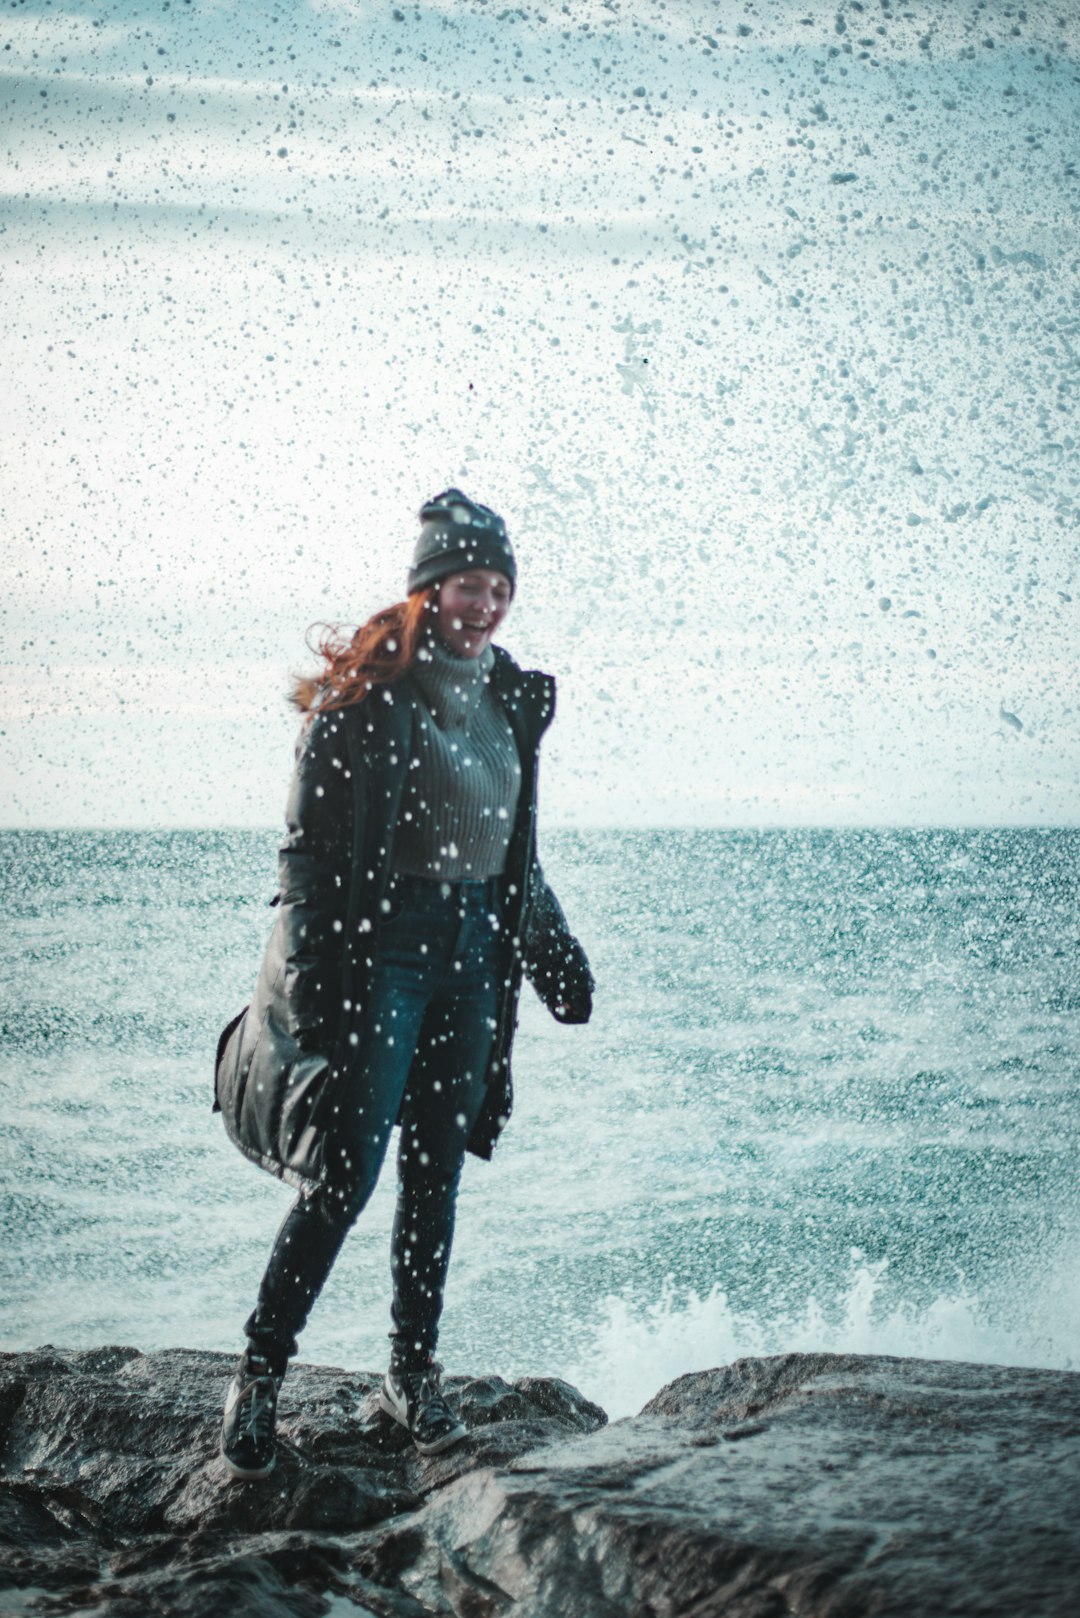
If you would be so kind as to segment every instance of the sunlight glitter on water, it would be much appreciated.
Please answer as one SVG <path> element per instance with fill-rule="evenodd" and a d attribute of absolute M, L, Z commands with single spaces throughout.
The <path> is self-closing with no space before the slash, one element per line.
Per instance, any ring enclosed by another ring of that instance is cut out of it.
<path fill-rule="evenodd" d="M 1080 1251 L 1080 1006 L 1075 991 L 1080 833 L 567 833 L 549 840 L 545 867 L 590 952 L 600 985 L 591 1026 L 559 1029 L 527 994 L 515 1057 L 516 1113 L 491 1165 L 466 1164 L 440 1353 L 451 1370 L 562 1374 L 624 1414 L 677 1374 L 751 1353 L 818 1349 L 904 1353 L 1066 1367 L 1080 1340 L 1074 1258 Z M 0 1206 L 6 1347 L 112 1342 L 233 1349 L 289 1193 L 237 1157 L 208 1106 L 216 1031 L 248 998 L 267 932 L 276 838 L 273 833 L 5 834 L 2 854 L 23 879 L 9 906 L 9 952 L 0 970 L 7 1128 L 0 1142 L 8 1194 Z M 386 1359 L 391 1168 L 345 1247 L 301 1344 L 304 1358 L 374 1369 Z"/>

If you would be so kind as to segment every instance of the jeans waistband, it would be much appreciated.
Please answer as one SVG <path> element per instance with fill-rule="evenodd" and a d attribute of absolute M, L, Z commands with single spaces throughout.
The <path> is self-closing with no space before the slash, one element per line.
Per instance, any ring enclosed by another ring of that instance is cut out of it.
<path fill-rule="evenodd" d="M 404 872 L 391 872 L 387 888 L 388 893 L 405 891 L 421 899 L 425 898 L 463 901 L 481 899 L 489 903 L 497 899 L 501 895 L 502 879 L 499 875 L 484 878 L 447 880 L 437 877 L 422 876 Z"/>

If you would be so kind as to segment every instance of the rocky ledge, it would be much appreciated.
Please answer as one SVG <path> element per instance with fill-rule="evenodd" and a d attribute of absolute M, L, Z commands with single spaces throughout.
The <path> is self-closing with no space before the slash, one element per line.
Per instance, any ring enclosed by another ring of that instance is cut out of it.
<path fill-rule="evenodd" d="M 432 1613 L 470 1618 L 785 1618 L 1074 1617 L 1080 1589 L 1080 1374 L 859 1356 L 796 1355 L 750 1360 L 681 1378 L 661 1391 L 638 1416 L 614 1423 L 569 1385 L 553 1379 L 448 1378 L 447 1387 L 470 1426 L 469 1438 L 447 1454 L 423 1460 L 377 1409 L 377 1376 L 312 1366 L 294 1367 L 283 1390 L 278 1468 L 264 1483 L 228 1484 L 216 1452 L 218 1414 L 232 1360 L 210 1353 L 109 1349 L 0 1355 L 0 1614 L 92 1614 L 96 1618 L 424 1618 Z"/>

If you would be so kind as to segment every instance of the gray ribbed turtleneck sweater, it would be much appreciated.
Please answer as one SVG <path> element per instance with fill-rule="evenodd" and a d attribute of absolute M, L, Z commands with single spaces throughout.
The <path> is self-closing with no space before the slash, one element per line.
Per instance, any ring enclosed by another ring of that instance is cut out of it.
<path fill-rule="evenodd" d="M 521 773 L 516 744 L 506 716 L 489 685 L 495 656 L 489 647 L 477 660 L 457 657 L 436 640 L 425 647 L 409 672 L 421 696 L 413 752 L 394 843 L 394 867 L 402 873 L 453 880 L 485 878 L 503 873 L 520 790 Z"/>

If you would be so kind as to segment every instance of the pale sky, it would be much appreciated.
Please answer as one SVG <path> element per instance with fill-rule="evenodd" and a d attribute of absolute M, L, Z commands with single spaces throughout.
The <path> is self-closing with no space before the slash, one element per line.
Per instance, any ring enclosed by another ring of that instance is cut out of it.
<path fill-rule="evenodd" d="M 402 593 L 420 502 L 452 481 L 505 514 L 520 560 L 520 594 L 501 639 L 521 661 L 559 676 L 559 716 L 546 748 L 542 791 L 549 824 L 1077 823 L 1079 805 L 1077 395 L 1080 384 L 1080 13 L 1062 3 L 724 3 L 594 0 L 548 6 L 454 3 L 31 3 L 3 14 L 2 412 L 5 573 L 0 753 L 6 826 L 278 824 L 296 727 L 283 696 L 313 620 L 357 622 Z"/>

